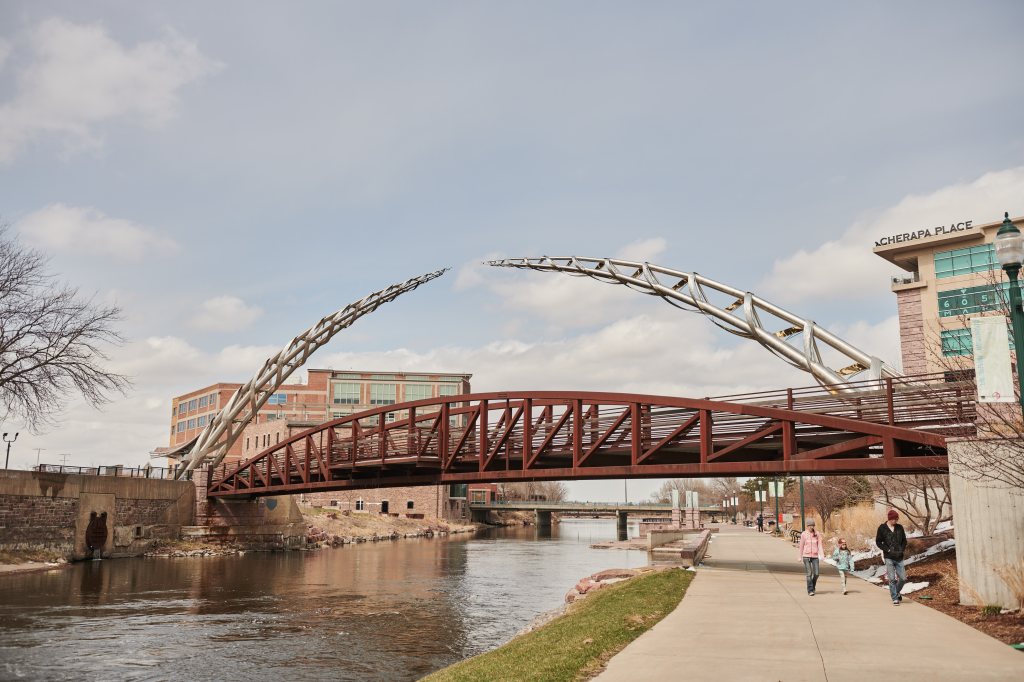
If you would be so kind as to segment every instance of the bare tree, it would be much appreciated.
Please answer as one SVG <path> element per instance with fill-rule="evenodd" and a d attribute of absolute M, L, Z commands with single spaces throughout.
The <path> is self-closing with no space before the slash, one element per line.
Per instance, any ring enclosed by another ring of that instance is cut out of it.
<path fill-rule="evenodd" d="M 924 535 L 933 534 L 938 524 L 952 519 L 952 505 L 949 486 L 949 479 L 947 475 L 937 473 L 931 474 L 880 476 L 872 477 L 871 481 L 874 491 L 873 498 L 875 502 L 897 510 L 914 527 L 921 530 Z"/>
<path fill-rule="evenodd" d="M 531 501 L 535 500 L 552 501 L 564 501 L 568 494 L 568 487 L 562 481 L 546 481 L 542 482 L 530 481 L 529 482 L 503 483 L 498 483 L 498 493 L 501 498 L 507 500 L 516 500 Z"/>
<path fill-rule="evenodd" d="M 835 477 L 818 477 L 805 479 L 805 485 L 806 503 L 816 510 L 822 519 L 823 530 L 828 530 L 831 516 L 838 510 L 851 504 L 864 500 L 871 499 L 871 486 L 864 477 L 833 476 Z"/>
<path fill-rule="evenodd" d="M 101 364 L 108 359 L 103 346 L 124 342 L 113 327 L 121 312 L 117 307 L 100 305 L 90 299 L 80 298 L 77 289 L 57 283 L 47 271 L 47 261 L 39 252 L 24 247 L 8 234 L 5 226 L 0 226 L 0 409 L 2 418 L 19 418 L 32 428 L 51 421 L 63 406 L 72 391 L 79 393 L 94 407 L 107 402 L 111 393 L 124 391 L 130 384 L 125 376 L 105 370 Z"/>

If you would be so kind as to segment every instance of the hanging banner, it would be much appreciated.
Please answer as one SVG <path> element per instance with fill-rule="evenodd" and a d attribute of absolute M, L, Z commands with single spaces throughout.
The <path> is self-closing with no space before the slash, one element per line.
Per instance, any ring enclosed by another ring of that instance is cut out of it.
<path fill-rule="evenodd" d="M 1009 338 L 1007 330 L 1007 322 L 1004 316 L 973 317 L 970 322 L 979 403 L 1011 403 L 1016 401 L 1009 349 Z"/>

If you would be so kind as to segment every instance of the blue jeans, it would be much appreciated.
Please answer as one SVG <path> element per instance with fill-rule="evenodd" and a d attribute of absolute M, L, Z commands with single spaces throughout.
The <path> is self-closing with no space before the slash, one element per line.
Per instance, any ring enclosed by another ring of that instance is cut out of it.
<path fill-rule="evenodd" d="M 803 560 L 807 584 L 807 590 L 809 594 L 815 591 L 816 583 L 820 574 L 818 558 L 804 557 Z"/>
<path fill-rule="evenodd" d="M 886 558 L 884 560 L 890 593 L 893 601 L 897 601 L 901 600 L 900 592 L 906 583 L 906 576 L 904 564 L 903 560 L 897 561 Z"/>

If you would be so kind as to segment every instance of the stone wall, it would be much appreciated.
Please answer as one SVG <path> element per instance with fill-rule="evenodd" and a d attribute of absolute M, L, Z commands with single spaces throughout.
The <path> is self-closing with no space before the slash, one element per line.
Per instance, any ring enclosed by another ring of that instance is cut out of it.
<path fill-rule="evenodd" d="M 5 470 L 0 473 L 0 551 L 50 550 L 75 559 L 85 558 L 89 553 L 84 535 L 95 513 L 107 537 L 100 551 L 103 557 L 128 556 L 144 553 L 160 538 L 177 538 L 181 526 L 193 524 L 195 489 L 191 482 Z"/>
<path fill-rule="evenodd" d="M 921 298 L 923 289 L 918 288 L 896 291 L 897 301 L 903 374 L 912 375 L 928 372 L 926 330 L 923 322 L 922 303 Z"/>

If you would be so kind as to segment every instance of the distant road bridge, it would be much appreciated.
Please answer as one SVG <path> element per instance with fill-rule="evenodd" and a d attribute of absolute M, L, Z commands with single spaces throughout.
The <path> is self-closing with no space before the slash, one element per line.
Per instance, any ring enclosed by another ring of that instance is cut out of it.
<path fill-rule="evenodd" d="M 382 406 L 322 424 L 274 445 L 246 461 L 210 470 L 209 497 L 253 496 L 451 483 L 620 478 L 904 473 L 947 470 L 946 437 L 974 434 L 975 390 L 973 383 L 950 383 L 935 376 L 889 377 L 833 388 L 815 387 L 703 399 L 632 394 L 576 391 L 518 391 L 461 395 Z"/>

